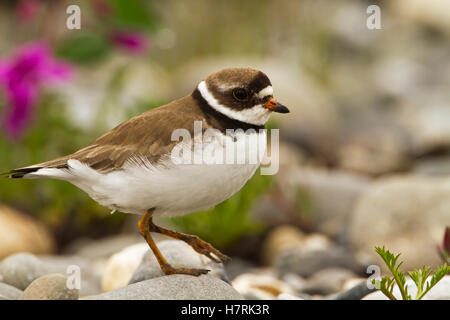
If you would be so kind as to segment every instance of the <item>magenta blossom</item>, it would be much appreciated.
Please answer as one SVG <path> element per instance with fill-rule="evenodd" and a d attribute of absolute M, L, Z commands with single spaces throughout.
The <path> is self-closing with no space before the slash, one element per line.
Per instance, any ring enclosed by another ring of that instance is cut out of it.
<path fill-rule="evenodd" d="M 112 41 L 117 45 L 121 47 L 129 52 L 136 54 L 142 53 L 146 51 L 148 47 L 148 39 L 143 35 L 136 32 L 126 31 L 118 31 L 112 34 Z"/>
<path fill-rule="evenodd" d="M 7 109 L 4 118 L 4 128 L 9 137 L 15 140 L 19 139 L 23 131 L 29 122 L 33 114 L 34 109 L 40 96 L 42 86 L 67 79 L 70 73 L 71 69 L 69 65 L 55 60 L 51 53 L 49 47 L 41 43 L 36 43 L 27 45 L 17 51 L 11 59 L 0 60 L 0 86 L 3 87 L 7 104 Z"/>
<path fill-rule="evenodd" d="M 450 227 L 447 226 L 445 230 L 443 240 L 441 245 L 438 245 L 438 251 L 444 261 L 445 262 L 450 263 Z"/>
<path fill-rule="evenodd" d="M 22 21 L 29 21 L 33 19 L 39 12 L 42 6 L 42 5 L 39 1 L 35 0 L 21 0 L 18 5 L 16 10 L 19 18 Z"/>

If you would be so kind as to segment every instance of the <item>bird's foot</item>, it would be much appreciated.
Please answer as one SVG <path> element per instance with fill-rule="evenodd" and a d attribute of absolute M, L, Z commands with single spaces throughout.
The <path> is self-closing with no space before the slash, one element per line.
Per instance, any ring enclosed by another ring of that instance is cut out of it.
<path fill-rule="evenodd" d="M 222 253 L 207 242 L 202 240 L 198 237 L 197 236 L 193 236 L 188 240 L 186 241 L 195 251 L 206 256 L 212 260 L 217 263 L 222 263 L 231 260 L 231 258 L 226 255 Z"/>

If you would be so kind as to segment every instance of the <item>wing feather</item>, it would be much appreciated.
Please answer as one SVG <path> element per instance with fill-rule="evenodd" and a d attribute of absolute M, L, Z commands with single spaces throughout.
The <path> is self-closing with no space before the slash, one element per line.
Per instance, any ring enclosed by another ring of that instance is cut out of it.
<path fill-rule="evenodd" d="M 156 163 L 160 158 L 169 153 L 178 141 L 171 141 L 173 128 L 186 128 L 193 136 L 194 121 L 203 119 L 200 112 L 191 101 L 182 101 L 193 98 L 189 96 L 164 106 L 148 111 L 117 126 L 85 147 L 72 154 L 31 166 L 12 170 L 6 173 L 11 177 L 19 178 L 43 168 L 49 168 L 68 169 L 67 161 L 71 159 L 77 160 L 100 172 L 105 173 L 121 169 L 126 162 L 137 157 L 143 157 L 151 163 Z M 204 122 L 203 128 L 210 126 Z M 180 108 L 185 106 L 189 108 Z"/>

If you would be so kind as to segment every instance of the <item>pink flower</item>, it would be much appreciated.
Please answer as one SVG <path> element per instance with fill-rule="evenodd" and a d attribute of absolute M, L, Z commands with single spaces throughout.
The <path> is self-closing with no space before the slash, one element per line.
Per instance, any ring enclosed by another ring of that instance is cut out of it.
<path fill-rule="evenodd" d="M 23 131 L 29 122 L 33 114 L 33 111 L 39 98 L 42 86 L 67 79 L 70 73 L 71 68 L 68 64 L 57 61 L 54 59 L 49 48 L 44 43 L 33 43 L 25 46 L 17 51 L 11 59 L 0 60 L 0 86 L 3 87 L 8 108 L 5 114 L 4 121 L 4 128 L 9 137 L 15 140 L 19 139 Z"/>
<path fill-rule="evenodd" d="M 112 41 L 117 45 L 130 52 L 135 54 L 139 54 L 145 52 L 148 47 L 148 43 L 147 38 L 143 35 L 136 32 L 126 31 L 118 31 L 112 34 Z"/>
<path fill-rule="evenodd" d="M 441 245 L 438 245 L 438 250 L 444 262 L 450 263 L 450 227 L 447 226 L 444 234 L 443 241 Z"/>
<path fill-rule="evenodd" d="M 19 18 L 22 21 L 28 21 L 33 19 L 40 10 L 41 8 L 41 4 L 39 1 L 35 0 L 23 0 L 19 2 L 19 3 L 16 10 Z"/>
<path fill-rule="evenodd" d="M 444 235 L 443 242 L 442 246 L 445 251 L 449 254 L 450 254 L 450 227 L 447 226 Z"/>

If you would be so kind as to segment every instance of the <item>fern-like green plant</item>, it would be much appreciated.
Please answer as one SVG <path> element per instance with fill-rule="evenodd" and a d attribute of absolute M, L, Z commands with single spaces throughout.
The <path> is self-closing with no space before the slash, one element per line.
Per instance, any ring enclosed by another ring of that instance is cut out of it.
<path fill-rule="evenodd" d="M 382 277 L 379 283 L 379 288 L 382 293 L 391 300 L 398 300 L 393 294 L 394 287 L 397 285 L 403 300 L 412 300 L 412 296 L 408 292 L 408 286 L 406 283 L 406 275 L 399 269 L 403 262 L 399 260 L 400 254 L 393 254 L 383 246 L 384 247 L 375 247 L 376 252 L 380 255 L 393 277 Z M 414 300 L 421 300 L 444 276 L 450 272 L 450 267 L 445 264 L 442 266 L 437 268 L 434 272 L 425 266 L 421 269 L 409 272 L 407 273 L 413 281 L 417 288 L 417 292 Z M 373 278 L 372 282 L 375 286 L 377 281 Z"/>

